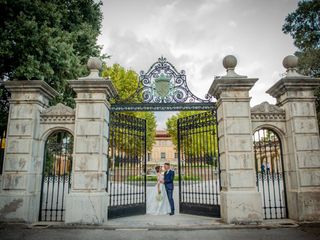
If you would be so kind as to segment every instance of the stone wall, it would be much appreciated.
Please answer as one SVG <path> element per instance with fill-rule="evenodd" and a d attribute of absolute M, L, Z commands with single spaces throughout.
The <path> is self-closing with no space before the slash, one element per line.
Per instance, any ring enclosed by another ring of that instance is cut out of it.
<path fill-rule="evenodd" d="M 221 216 L 226 223 L 257 223 L 263 220 L 261 198 L 256 186 L 252 136 L 255 131 L 261 128 L 268 128 L 276 132 L 281 139 L 286 183 L 287 203 L 289 218 L 301 221 L 320 221 L 320 141 L 315 108 L 314 88 L 320 85 L 320 79 L 310 78 L 296 73 L 297 59 L 292 56 L 285 58 L 284 65 L 287 70 L 286 76 L 273 85 L 267 92 L 278 100 L 276 106 L 265 102 L 251 108 L 249 91 L 258 79 L 239 75 L 235 71 L 237 60 L 232 56 L 227 56 L 223 63 L 227 71 L 225 76 L 215 78 L 209 91 L 217 100 L 218 133 L 221 175 Z M 75 110 L 60 104 L 48 108 L 49 101 L 58 94 L 48 85 L 42 81 L 7 81 L 6 86 L 11 93 L 10 108 L 4 166 L 0 191 L 0 221 L 20 221 L 32 223 L 38 221 L 44 150 L 45 141 L 51 133 L 57 130 L 65 130 L 74 135 L 74 144 L 72 186 L 66 200 L 66 223 L 101 224 L 107 222 L 108 195 L 105 191 L 108 147 L 109 98 L 117 94 L 110 79 L 101 78 L 98 74 L 102 63 L 97 59 L 91 58 L 88 63 L 91 75 L 69 82 L 77 94 Z"/>

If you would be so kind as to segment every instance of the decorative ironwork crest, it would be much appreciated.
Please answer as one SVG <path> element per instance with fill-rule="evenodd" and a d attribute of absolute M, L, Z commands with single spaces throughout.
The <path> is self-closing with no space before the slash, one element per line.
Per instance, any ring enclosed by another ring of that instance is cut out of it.
<path fill-rule="evenodd" d="M 115 99 L 115 103 L 111 105 L 113 111 L 168 111 L 172 110 L 175 111 L 183 110 L 187 111 L 192 110 L 209 110 L 214 108 L 213 97 L 207 93 L 204 99 L 195 96 L 190 90 L 186 81 L 186 75 L 184 70 L 178 72 L 174 66 L 163 57 L 161 57 L 152 65 L 147 72 L 141 71 L 140 74 L 138 87 L 133 95 L 132 95 L 127 99 Z M 132 99 L 136 99 L 136 95 L 141 101 L 132 103 Z"/>
<path fill-rule="evenodd" d="M 163 57 L 160 57 L 157 62 L 153 64 L 147 72 L 141 71 L 139 81 L 140 88 L 138 88 L 138 92 L 142 92 L 143 102 L 146 103 L 175 103 L 198 102 L 211 102 L 212 98 L 209 94 L 206 95 L 204 100 L 194 95 L 187 86 L 185 71 L 178 72 L 174 66 Z"/>

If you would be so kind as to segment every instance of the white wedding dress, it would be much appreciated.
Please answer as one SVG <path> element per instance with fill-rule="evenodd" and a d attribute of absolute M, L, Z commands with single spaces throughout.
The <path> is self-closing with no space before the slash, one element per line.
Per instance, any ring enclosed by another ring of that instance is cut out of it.
<path fill-rule="evenodd" d="M 165 186 L 161 181 L 164 179 L 163 175 L 159 174 L 157 177 L 157 184 L 151 189 L 147 192 L 147 214 L 154 215 L 165 215 L 171 212 L 171 210 L 169 202 L 166 191 Z M 158 193 L 158 185 L 160 190 L 161 192 L 162 193 Z"/>

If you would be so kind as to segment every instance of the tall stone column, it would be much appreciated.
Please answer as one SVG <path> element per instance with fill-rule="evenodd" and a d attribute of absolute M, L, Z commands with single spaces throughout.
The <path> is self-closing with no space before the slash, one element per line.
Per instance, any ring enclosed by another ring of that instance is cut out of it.
<path fill-rule="evenodd" d="M 253 149 L 249 91 L 258 79 L 239 75 L 234 71 L 237 61 L 235 57 L 229 55 L 224 58 L 223 64 L 227 71 L 227 75 L 220 77 L 216 77 L 208 92 L 217 99 L 218 140 L 219 144 L 221 179 L 221 216 L 223 220 L 228 223 L 254 223 L 262 221 L 263 217 L 262 213 L 261 196 L 256 187 Z"/>
<path fill-rule="evenodd" d="M 285 134 L 286 143 L 284 155 L 284 165 L 286 173 L 286 185 L 288 212 L 290 218 L 302 221 L 315 220 L 320 220 L 320 143 L 316 112 L 314 91 L 320 84 L 320 78 L 313 78 L 301 75 L 296 72 L 298 61 L 297 57 L 293 56 L 288 56 L 283 60 L 283 64 L 287 71 L 287 75 L 272 86 L 267 92 L 277 99 L 277 105 L 285 109 L 286 115 L 286 136 Z"/>
<path fill-rule="evenodd" d="M 110 79 L 105 79 L 98 76 L 102 63 L 98 58 L 90 58 L 88 62 L 88 67 L 90 70 L 90 76 L 69 81 L 71 86 L 77 94 L 76 100 L 76 109 L 74 147 L 73 170 L 71 186 L 71 190 L 66 199 L 66 214 L 65 223 L 103 224 L 107 219 L 108 196 L 106 190 L 106 180 L 108 145 L 108 131 L 109 113 L 110 105 L 107 99 L 115 95 L 116 91 Z"/>
<path fill-rule="evenodd" d="M 6 81 L 5 86 L 11 93 L 10 106 L 7 133 L 7 139 L 0 197 L 0 220 L 7 221 L 13 221 L 34 222 L 38 220 L 40 199 L 41 183 L 43 160 L 43 154 L 40 149 L 40 112 L 48 106 L 49 100 L 58 94 L 56 91 L 43 81 L 36 80 L 30 81 Z"/>

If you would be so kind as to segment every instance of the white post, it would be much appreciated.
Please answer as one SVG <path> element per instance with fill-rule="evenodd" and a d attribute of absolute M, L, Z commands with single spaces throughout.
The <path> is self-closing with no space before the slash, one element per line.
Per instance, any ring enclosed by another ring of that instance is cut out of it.
<path fill-rule="evenodd" d="M 58 94 L 56 91 L 43 81 L 36 80 L 30 81 L 6 81 L 5 86 L 11 93 L 10 106 L 7 133 L 7 139 L 5 153 L 5 157 L 0 196 L 0 220 L 11 221 L 21 221 L 30 223 L 38 221 L 39 211 L 41 184 L 43 161 L 43 154 L 40 148 L 40 112 L 48 106 L 49 100 Z"/>
<path fill-rule="evenodd" d="M 284 109 L 286 113 L 286 151 L 284 154 L 284 165 L 286 173 L 286 185 L 288 210 L 289 218 L 304 221 L 320 220 L 320 145 L 319 132 L 316 112 L 314 91 L 320 84 L 320 78 L 313 78 L 301 75 L 296 72 L 298 61 L 297 57 L 293 56 L 288 56 L 283 60 L 283 64 L 287 71 L 287 75 L 272 86 L 267 92 L 277 99 L 277 105 Z"/>
<path fill-rule="evenodd" d="M 262 210 L 261 196 L 256 187 L 253 148 L 249 90 L 250 90 L 258 79 L 238 75 L 234 70 L 238 60 L 233 56 L 226 56 L 222 62 L 227 71 L 226 76 L 216 77 L 208 92 L 217 99 L 217 109 L 218 131 L 221 177 L 221 215 L 224 222 L 231 223 L 235 223 L 239 224 L 246 223 L 256 223 L 262 221 L 263 217 Z"/>
<path fill-rule="evenodd" d="M 98 58 L 90 58 L 88 62 L 88 67 L 91 72 L 89 76 L 68 82 L 77 94 L 76 103 L 75 133 L 74 136 L 74 151 L 72 181 L 70 193 L 66 199 L 66 214 L 65 223 L 103 224 L 107 220 L 108 195 L 106 191 L 106 180 L 108 147 L 109 115 L 110 104 L 107 99 L 115 95 L 116 91 L 110 79 L 105 79 L 98 76 L 102 63 Z"/>

